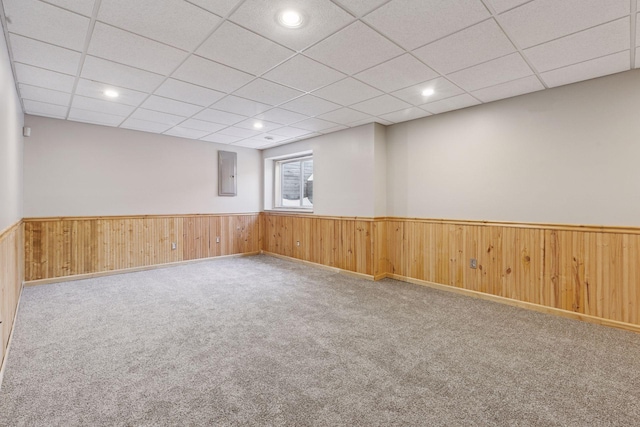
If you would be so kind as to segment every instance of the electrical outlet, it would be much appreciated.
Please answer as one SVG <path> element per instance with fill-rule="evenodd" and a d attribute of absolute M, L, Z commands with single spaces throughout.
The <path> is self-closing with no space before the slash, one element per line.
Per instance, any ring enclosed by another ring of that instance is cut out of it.
<path fill-rule="evenodd" d="M 300 244 L 300 241 L 297 241 L 297 245 L 299 248 Z"/>
<path fill-rule="evenodd" d="M 177 248 L 177 244 L 176 242 L 172 242 L 171 244 L 171 248 L 172 250 L 176 250 Z"/>
<path fill-rule="evenodd" d="M 471 258 L 470 261 L 470 268 L 472 269 L 476 269 L 477 267 L 477 259 L 473 258 Z"/>
<path fill-rule="evenodd" d="M 220 237 L 216 237 L 216 243 L 220 243 Z"/>

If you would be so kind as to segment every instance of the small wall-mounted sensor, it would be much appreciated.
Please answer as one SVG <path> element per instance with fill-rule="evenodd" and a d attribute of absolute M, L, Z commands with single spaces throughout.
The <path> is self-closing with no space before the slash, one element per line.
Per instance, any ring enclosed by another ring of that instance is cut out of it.
<path fill-rule="evenodd" d="M 176 250 L 177 248 L 177 243 L 173 242 L 171 244 L 171 248 L 172 250 Z"/>
<path fill-rule="evenodd" d="M 26 137 L 30 137 L 31 135 L 31 128 L 26 126 L 24 127 L 23 128 L 23 136 Z"/>

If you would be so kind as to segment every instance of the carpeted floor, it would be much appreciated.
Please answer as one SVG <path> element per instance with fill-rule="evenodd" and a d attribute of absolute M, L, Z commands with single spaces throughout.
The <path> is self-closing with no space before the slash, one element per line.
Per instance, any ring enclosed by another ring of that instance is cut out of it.
<path fill-rule="evenodd" d="M 0 397 L 0 426 L 100 426 L 225 425 L 352 426 L 403 425 L 446 426 L 478 425 L 499 426 L 640 426 L 640 335 L 537 313 L 391 280 L 371 282 L 265 256 L 210 261 L 170 268 L 25 289 Z"/>

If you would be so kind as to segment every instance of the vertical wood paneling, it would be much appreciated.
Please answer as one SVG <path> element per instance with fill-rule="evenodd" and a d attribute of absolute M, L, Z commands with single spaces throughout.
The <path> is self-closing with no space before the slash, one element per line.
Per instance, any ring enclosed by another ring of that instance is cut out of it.
<path fill-rule="evenodd" d="M 25 219 L 25 274 L 28 281 L 110 271 L 225 255 L 260 251 L 259 214 L 244 215 L 190 215 L 180 216 L 89 218 L 67 219 Z M 177 244 L 176 250 L 171 249 L 172 242 Z M 216 243 L 216 237 L 220 237 L 220 243 Z"/>
<path fill-rule="evenodd" d="M 301 215 L 295 215 L 263 213 L 264 232 L 262 248 L 268 252 L 328 266 L 339 268 L 368 275 L 374 275 L 374 264 L 381 268 L 386 268 L 386 245 L 380 245 L 376 246 L 374 233 L 384 239 L 385 233 L 384 220 L 377 229 L 372 221 L 353 218 L 324 218 Z M 379 258 L 374 258 L 377 249 Z"/>
<path fill-rule="evenodd" d="M 637 324 L 640 320 L 640 234 L 636 231 L 601 231 L 585 229 L 533 227 L 529 225 L 517 226 L 458 224 L 454 222 L 400 219 L 387 219 L 387 255 L 389 260 L 388 273 L 466 289 L 622 322 Z M 471 269 L 468 262 L 472 258 L 478 259 L 478 269 Z"/>
<path fill-rule="evenodd" d="M 4 359 L 14 320 L 22 286 L 23 279 L 24 249 L 24 231 L 22 223 L 18 223 L 0 234 L 0 319 L 2 322 L 0 325 L 0 366 Z"/>

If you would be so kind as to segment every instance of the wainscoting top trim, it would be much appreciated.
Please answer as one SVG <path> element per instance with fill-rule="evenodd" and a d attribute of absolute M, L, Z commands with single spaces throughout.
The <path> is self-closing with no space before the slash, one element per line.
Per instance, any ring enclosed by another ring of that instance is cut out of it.
<path fill-rule="evenodd" d="M 275 216 L 281 216 L 294 217 L 307 218 L 329 220 L 342 220 L 359 221 L 363 221 L 372 222 L 378 220 L 385 220 L 384 216 L 380 218 L 366 217 L 356 217 L 334 216 L 328 216 L 302 212 L 280 211 L 275 211 L 269 210 L 260 213 L 264 215 Z"/>
<path fill-rule="evenodd" d="M 21 226 L 24 220 L 19 220 L 19 221 L 11 225 L 5 229 L 4 230 L 0 230 L 0 240 L 2 240 L 5 236 L 9 234 Z"/>
<path fill-rule="evenodd" d="M 550 230 L 569 231 L 580 231 L 585 232 L 631 234 L 640 234 L 640 227 L 622 226 L 575 225 L 567 224 L 539 223 L 517 222 L 503 222 L 495 221 L 473 220 L 434 219 L 424 218 L 392 217 L 376 217 L 375 220 L 379 221 L 383 220 L 388 221 L 429 223 L 442 224 L 479 226 L 498 227 L 527 228 Z"/>
<path fill-rule="evenodd" d="M 144 219 L 167 218 L 212 217 L 237 216 L 252 216 L 259 215 L 261 212 L 249 212 L 247 213 L 211 213 L 189 214 L 172 214 L 144 215 L 124 215 L 104 216 L 106 215 L 98 216 L 81 216 L 73 217 L 75 216 L 55 217 L 36 217 L 24 218 L 22 222 L 36 222 L 59 221 L 97 220 L 132 219 Z"/>

